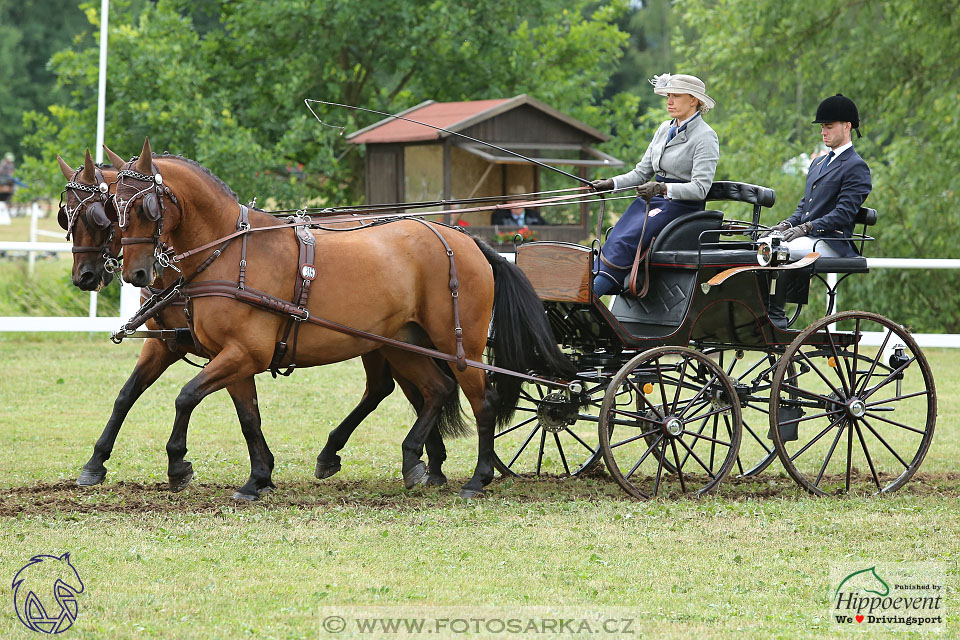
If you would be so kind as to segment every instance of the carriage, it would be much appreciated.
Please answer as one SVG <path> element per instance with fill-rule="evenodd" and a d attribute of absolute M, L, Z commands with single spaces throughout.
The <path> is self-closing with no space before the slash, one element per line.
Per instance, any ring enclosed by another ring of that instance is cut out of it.
<path fill-rule="evenodd" d="M 518 245 L 516 259 L 542 299 L 555 335 L 578 365 L 578 393 L 527 384 L 516 422 L 496 434 L 497 467 L 502 474 L 585 474 L 596 468 L 602 458 L 614 479 L 630 494 L 639 498 L 710 491 L 728 472 L 744 478 L 758 475 L 778 457 L 789 474 L 802 488 L 819 495 L 851 491 L 890 492 L 902 486 L 916 471 L 929 447 L 936 419 L 936 393 L 929 364 L 915 341 L 903 327 L 877 314 L 855 311 L 831 314 L 839 283 L 850 274 L 868 272 L 866 259 L 810 256 L 795 264 L 776 263 L 776 247 L 759 239 L 761 209 L 774 205 L 775 195 L 769 188 L 736 182 L 714 182 L 705 200 L 742 202 L 753 207 L 750 221 L 724 220 L 723 212 L 710 210 L 685 216 L 670 223 L 652 243 L 640 294 L 622 293 L 609 308 L 591 292 L 597 248 L 552 241 Z M 826 315 L 806 328 L 792 328 L 799 318 L 800 304 L 785 330 L 772 323 L 766 315 L 766 294 L 783 274 L 802 265 L 804 278 L 837 274 L 839 282 L 827 285 Z M 857 217 L 860 254 L 878 212 L 862 207 Z"/>
<path fill-rule="evenodd" d="M 393 387 L 392 374 L 419 414 L 403 447 L 405 484 L 445 482 L 440 466 L 446 454 L 434 425 L 459 413 L 458 384 L 475 410 L 480 447 L 477 470 L 460 494 L 478 496 L 497 468 L 502 475 L 582 475 L 604 463 L 623 489 L 636 498 L 707 493 L 732 473 L 749 479 L 778 458 L 794 481 L 814 494 L 891 492 L 905 484 L 919 467 L 932 441 L 937 411 L 933 377 L 924 354 L 905 328 L 875 313 L 855 311 L 831 313 L 837 285 L 829 285 L 826 314 L 806 328 L 779 328 L 766 316 L 766 294 L 788 270 L 819 278 L 867 272 L 866 258 L 821 258 L 815 253 L 789 264 L 774 238 L 761 239 L 760 213 L 775 202 L 773 190 L 739 182 L 715 182 L 705 200 L 738 202 L 752 206 L 751 220 L 726 219 L 721 211 L 708 210 L 684 216 L 666 226 L 653 243 L 631 294 L 619 295 L 609 307 L 591 291 L 598 247 L 558 242 L 526 242 L 517 247 L 515 268 L 481 242 L 465 238 L 460 229 L 427 223 L 423 213 L 384 212 L 428 203 L 300 212 L 284 221 L 239 204 L 234 194 L 202 167 L 179 157 L 153 156 L 146 141 L 142 155 L 126 164 L 110 152 L 115 180 L 106 180 L 90 159 L 76 172 L 60 161 L 68 186 L 60 224 L 75 231 L 75 281 L 94 288 L 114 268 L 122 241 L 124 276 L 146 277 L 156 262 L 167 267 L 168 287 L 149 296 L 140 312 L 117 336 L 151 337 L 128 385 L 141 391 L 186 351 L 212 360 L 181 392 L 168 451 L 171 489 L 183 489 L 193 474 L 184 458 L 190 411 L 209 393 L 227 386 L 235 402 L 251 455 L 251 477 L 234 497 L 253 499 L 271 486 L 272 457 L 261 433 L 253 375 L 293 361 L 301 328 L 310 349 L 316 342 L 365 357 L 369 393 L 332 434 L 317 460 L 318 479 L 340 470 L 338 452 L 359 423 Z M 79 484 L 99 484 L 123 417 L 138 394 L 124 390 Z M 350 324 L 369 322 L 377 305 L 391 304 L 387 318 L 408 308 L 413 297 L 435 325 L 411 334 L 405 320 L 386 331 L 359 330 Z M 309 281 L 331 273 L 330 288 L 357 276 L 368 278 L 351 301 L 359 315 L 335 323 L 344 300 L 332 294 L 307 307 Z M 216 334 L 243 344 L 242 355 L 220 366 L 198 338 Z M 288 360 L 262 361 L 284 321 L 294 344 Z M 232 314 L 257 307 L 271 314 L 245 315 L 243 322 L 223 322 L 229 315 L 201 306 L 226 301 Z M 860 254 L 878 213 L 865 207 L 858 214 Z M 277 291 L 296 285 L 298 304 L 254 287 L 272 286 L 270 277 L 284 278 Z M 495 391 L 512 401 L 492 414 L 490 388 L 498 380 L 514 380 Z M 324 350 L 296 355 L 317 364 L 333 361 Z M 408 262 L 394 266 L 392 279 L 383 279 L 383 256 Z M 356 273 L 336 255 L 349 255 L 367 274 Z M 494 294 L 493 279 L 502 279 L 513 294 Z M 160 328 L 138 333 L 137 328 L 150 317 Z M 252 326 L 272 317 L 281 319 L 258 332 Z M 501 314 L 498 297 L 517 307 Z M 496 357 L 482 363 L 484 344 Z M 168 241 L 188 250 L 174 256 Z M 425 443 L 431 467 L 419 460 Z M 497 329 L 505 315 L 514 329 Z M 174 308 L 187 309 L 166 317 L 160 313 Z M 190 284 L 202 272 L 209 281 Z M 581 192 L 575 199 L 597 201 Z"/>

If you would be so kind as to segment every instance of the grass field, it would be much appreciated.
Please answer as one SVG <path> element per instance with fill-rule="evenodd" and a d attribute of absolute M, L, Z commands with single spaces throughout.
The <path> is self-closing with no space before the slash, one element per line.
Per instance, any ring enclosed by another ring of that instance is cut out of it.
<path fill-rule="evenodd" d="M 167 442 L 176 393 L 196 370 L 178 363 L 134 406 L 121 432 L 104 486 L 82 490 L 72 485 L 136 360 L 137 343 L 113 346 L 102 336 L 75 335 L 41 339 L 16 335 L 0 337 L 0 578 L 10 580 L 32 555 L 69 553 L 86 586 L 71 638 L 317 638 L 320 607 L 359 605 L 492 607 L 508 616 L 521 605 L 626 608 L 635 620 L 636 638 L 802 638 L 849 637 L 828 619 L 831 566 L 841 563 L 942 561 L 947 567 L 947 638 L 960 635 L 957 601 L 960 524 L 960 436 L 957 431 L 960 352 L 933 349 L 927 353 L 937 379 L 940 411 L 936 437 L 919 475 L 899 493 L 881 498 L 810 498 L 795 488 L 776 463 L 756 480 L 724 483 L 716 494 L 699 500 L 631 501 L 602 473 L 585 478 L 495 480 L 484 499 L 464 503 L 455 494 L 474 468 L 476 443 L 473 436 L 448 443 L 447 487 L 404 491 L 400 477 L 400 442 L 414 415 L 397 392 L 361 426 L 343 454 L 343 471 L 324 482 L 313 479 L 314 461 L 329 430 L 352 408 L 364 385 L 358 361 L 300 371 L 288 379 L 258 378 L 264 432 L 276 458 L 276 491 L 254 504 L 235 504 L 230 496 L 248 475 L 248 457 L 230 398 L 223 392 L 206 399 L 194 414 L 188 443 L 197 478 L 183 494 L 165 492 Z M 15 616 L 9 590 L 0 620 L 0 638 L 31 637 Z"/>

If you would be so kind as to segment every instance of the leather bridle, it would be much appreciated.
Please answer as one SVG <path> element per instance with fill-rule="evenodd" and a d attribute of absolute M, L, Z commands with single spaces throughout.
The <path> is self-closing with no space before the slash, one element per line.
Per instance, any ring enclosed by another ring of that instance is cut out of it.
<path fill-rule="evenodd" d="M 155 222 L 154 233 L 148 237 L 121 237 L 121 245 L 152 244 L 154 248 L 154 256 L 157 263 L 161 268 L 171 267 L 177 271 L 180 271 L 169 258 L 176 252 L 161 240 L 163 230 L 165 206 L 164 201 L 165 196 L 176 206 L 182 215 L 182 208 L 174 193 L 164 184 L 162 177 L 155 164 L 151 163 L 152 174 L 148 175 L 131 169 L 120 169 L 115 183 L 117 187 L 113 196 L 118 214 L 118 224 L 121 230 L 126 229 L 129 223 L 130 210 L 136 201 L 142 199 L 140 213 L 146 220 Z M 130 198 L 123 198 L 120 191 L 125 188 L 131 192 Z M 133 158 L 129 164 L 135 163 L 138 158 Z"/>
<path fill-rule="evenodd" d="M 109 229 L 107 236 L 102 244 L 95 246 L 72 246 L 71 253 L 100 253 L 104 260 L 104 269 L 109 273 L 115 272 L 120 267 L 120 257 L 112 253 L 110 247 L 117 229 L 107 216 L 105 210 L 110 203 L 109 187 L 100 168 L 95 167 L 95 175 L 96 185 L 89 185 L 76 181 L 82 170 L 82 166 L 74 174 L 61 193 L 60 208 L 58 215 L 58 221 L 63 229 L 67 231 L 66 239 L 70 240 L 78 219 L 82 218 L 89 231 L 102 231 Z M 71 191 L 78 201 L 77 205 L 71 208 L 64 202 L 66 193 Z M 90 203 L 95 197 L 99 200 Z"/>

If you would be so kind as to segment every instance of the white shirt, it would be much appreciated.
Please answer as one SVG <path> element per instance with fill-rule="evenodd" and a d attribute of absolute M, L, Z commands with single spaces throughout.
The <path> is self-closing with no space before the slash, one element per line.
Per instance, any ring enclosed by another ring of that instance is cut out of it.
<path fill-rule="evenodd" d="M 852 147 L 852 141 L 851 141 L 832 149 L 834 155 L 833 156 L 828 164 L 832 163 L 837 157 L 849 148 Z"/>

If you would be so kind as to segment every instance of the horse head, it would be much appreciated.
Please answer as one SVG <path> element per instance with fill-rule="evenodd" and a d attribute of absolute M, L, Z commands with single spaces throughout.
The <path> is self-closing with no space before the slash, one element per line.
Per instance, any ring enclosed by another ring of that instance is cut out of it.
<path fill-rule="evenodd" d="M 141 154 L 123 165 L 117 176 L 115 196 L 121 240 L 124 250 L 122 274 L 125 281 L 140 287 L 148 286 L 153 282 L 159 270 L 155 265 L 166 266 L 170 250 L 169 234 L 179 228 L 182 212 L 178 198 L 165 182 L 164 177 L 169 175 L 166 168 L 161 172 L 156 163 L 148 139 L 145 140 Z"/>
<path fill-rule="evenodd" d="M 62 194 L 62 205 L 58 214 L 59 225 L 67 232 L 67 238 L 72 239 L 74 260 L 72 275 L 73 284 L 82 290 L 93 291 L 109 284 L 113 277 L 113 271 L 118 265 L 117 258 L 120 252 L 119 236 L 115 232 L 116 213 L 108 186 L 116 177 L 116 169 L 96 167 L 88 148 L 83 166 L 74 171 L 58 154 L 58 160 L 62 172 L 67 181 Z"/>
<path fill-rule="evenodd" d="M 129 283 L 143 287 L 154 281 L 159 267 L 175 266 L 170 258 L 178 252 L 183 252 L 214 239 L 221 238 L 236 230 L 239 203 L 236 194 L 208 170 L 191 160 L 180 156 L 154 155 L 146 138 L 141 155 L 128 162 L 118 174 L 115 196 L 124 251 L 123 278 Z"/>

